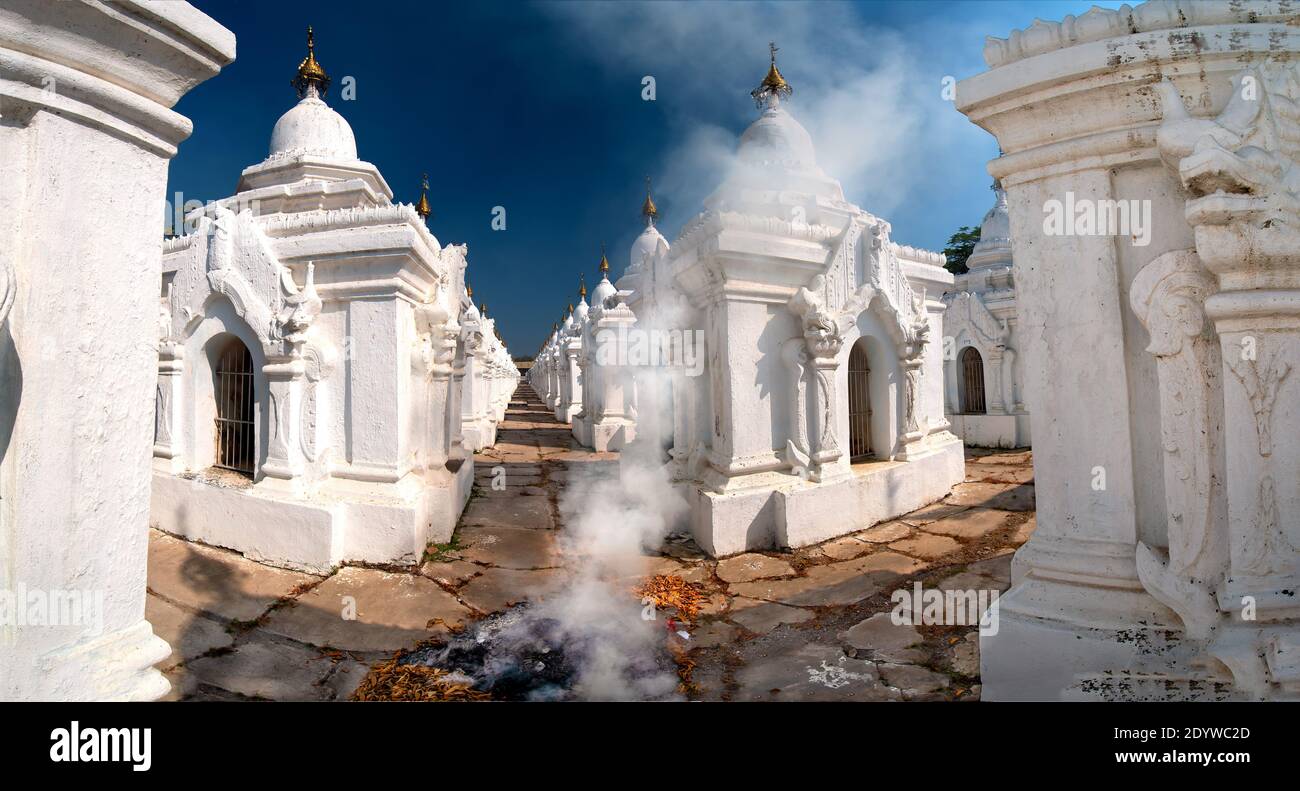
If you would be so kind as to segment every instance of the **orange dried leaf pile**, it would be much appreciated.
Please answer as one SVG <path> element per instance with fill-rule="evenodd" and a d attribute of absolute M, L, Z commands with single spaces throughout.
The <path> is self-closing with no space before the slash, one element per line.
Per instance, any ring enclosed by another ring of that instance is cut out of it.
<path fill-rule="evenodd" d="M 452 682 L 445 679 L 449 672 L 440 668 L 413 665 L 403 665 L 393 659 L 373 667 L 352 696 L 353 701 L 373 702 L 378 701 L 415 701 L 422 702 L 455 701 L 465 702 L 490 700 L 490 694 L 474 689 L 464 682 Z"/>
<path fill-rule="evenodd" d="M 697 583 L 687 583 L 679 576 L 659 574 L 649 577 L 633 591 L 644 599 L 650 599 L 656 607 L 673 608 L 681 619 L 688 621 L 694 621 L 706 599 L 702 586 Z"/>

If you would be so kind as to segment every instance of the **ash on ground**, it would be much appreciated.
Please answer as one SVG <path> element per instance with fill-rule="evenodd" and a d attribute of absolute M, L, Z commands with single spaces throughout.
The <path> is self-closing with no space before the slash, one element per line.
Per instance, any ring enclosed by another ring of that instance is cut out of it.
<path fill-rule="evenodd" d="M 449 672 L 444 681 L 465 683 L 499 701 L 630 700 L 678 700 L 674 661 L 665 646 L 649 651 L 622 652 L 611 662 L 610 642 L 601 629 L 585 630 L 576 634 L 559 619 L 545 615 L 540 608 L 524 604 L 476 622 L 459 634 L 449 635 L 443 643 L 423 646 L 401 658 L 401 663 L 437 667 Z M 611 664 L 624 683 L 609 685 Z M 588 683 L 591 676 L 599 676 L 599 683 Z"/>

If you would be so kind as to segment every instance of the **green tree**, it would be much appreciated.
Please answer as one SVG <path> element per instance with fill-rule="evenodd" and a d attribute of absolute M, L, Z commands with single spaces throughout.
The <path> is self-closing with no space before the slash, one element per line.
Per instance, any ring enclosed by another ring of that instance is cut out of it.
<path fill-rule="evenodd" d="M 980 238 L 980 227 L 963 226 L 948 239 L 948 245 L 943 251 L 947 258 L 945 268 L 955 275 L 966 273 L 968 269 L 966 262 Z"/>

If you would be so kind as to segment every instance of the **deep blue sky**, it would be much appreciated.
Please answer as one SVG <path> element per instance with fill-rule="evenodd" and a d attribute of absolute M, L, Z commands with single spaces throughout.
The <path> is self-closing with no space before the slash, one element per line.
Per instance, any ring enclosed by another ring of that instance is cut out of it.
<path fill-rule="evenodd" d="M 361 158 L 377 165 L 401 202 L 417 199 L 421 172 L 431 175 L 432 230 L 443 244 L 467 242 L 475 301 L 486 302 L 513 354 L 532 355 L 576 293 L 580 271 L 594 284 L 601 243 L 606 242 L 615 278 L 624 270 L 629 245 L 642 228 L 638 214 L 647 174 L 655 180 L 661 229 L 671 242 L 716 184 L 719 163 L 757 113 L 748 94 L 767 70 L 767 40 L 777 40 L 781 70 L 795 88 L 791 112 L 809 127 L 825 169 L 844 183 L 849 199 L 892 222 L 895 241 L 940 250 L 957 226 L 977 224 L 991 202 L 985 165 L 998 152 L 993 138 L 964 119 L 941 94 L 945 75 L 962 79 L 983 70 L 983 38 L 1088 9 L 1092 2 L 905 2 L 740 4 L 475 2 L 471 3 L 317 0 L 309 3 L 195 0 L 195 4 L 237 35 L 237 61 L 187 95 L 175 108 L 194 121 L 195 130 L 171 165 L 168 194 L 206 201 L 230 195 L 244 166 L 263 160 L 275 120 L 297 101 L 289 82 L 305 52 L 305 26 L 315 26 L 317 57 L 335 81 L 326 100 L 353 125 Z M 343 77 L 356 78 L 356 100 L 341 101 L 338 92 Z M 492 207 L 507 208 L 507 230 L 491 230 Z M 644 75 L 656 77 L 656 101 L 641 100 Z"/>

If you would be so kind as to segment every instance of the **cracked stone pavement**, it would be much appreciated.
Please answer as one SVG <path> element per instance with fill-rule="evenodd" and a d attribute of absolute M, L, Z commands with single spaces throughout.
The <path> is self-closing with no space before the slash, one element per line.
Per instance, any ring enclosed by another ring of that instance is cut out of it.
<path fill-rule="evenodd" d="M 262 565 L 234 553 L 150 531 L 148 619 L 174 650 L 159 666 L 173 685 L 168 700 L 347 700 L 373 664 L 414 644 L 551 590 L 563 582 L 566 564 L 556 540 L 565 527 L 557 500 L 571 476 L 613 474 L 619 454 L 591 452 L 576 445 L 567 426 L 555 420 L 528 385 L 521 384 L 499 429 L 497 445 L 475 456 L 475 489 L 450 544 L 430 547 L 420 567 L 371 568 L 345 565 L 326 577 Z M 967 479 L 941 501 L 894 520 L 822 544 L 790 551 L 753 552 L 720 560 L 709 559 L 686 536 L 670 536 L 660 551 L 644 557 L 645 574 L 672 574 L 701 587 L 707 602 L 690 630 L 691 698 L 706 700 L 971 700 L 979 698 L 978 634 L 974 626 L 895 626 L 890 617 L 892 592 L 920 581 L 926 588 L 1005 591 L 1010 582 L 1011 555 L 1035 529 L 1032 459 L 1029 450 L 967 449 Z"/>

